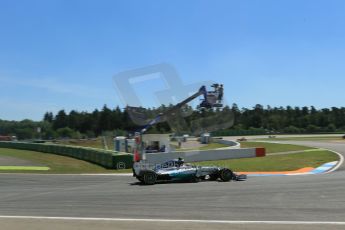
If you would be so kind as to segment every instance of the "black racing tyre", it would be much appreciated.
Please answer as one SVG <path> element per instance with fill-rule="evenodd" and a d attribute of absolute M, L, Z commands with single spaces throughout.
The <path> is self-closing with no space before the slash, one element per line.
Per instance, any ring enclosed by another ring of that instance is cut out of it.
<path fill-rule="evenodd" d="M 137 179 L 142 183 L 144 183 L 144 181 L 142 177 L 136 176 Z"/>
<path fill-rule="evenodd" d="M 202 176 L 198 178 L 201 180 L 206 180 L 206 176 Z"/>
<path fill-rule="evenodd" d="M 200 179 L 195 176 L 193 176 L 189 181 L 189 182 L 194 183 L 198 183 Z"/>
<path fill-rule="evenodd" d="M 157 178 L 157 174 L 153 171 L 148 170 L 148 171 L 143 172 L 142 177 L 141 177 L 144 184 L 147 185 L 154 185 L 156 182 Z"/>
<path fill-rule="evenodd" d="M 230 169 L 224 168 L 225 169 L 221 169 L 220 172 L 220 179 L 225 182 L 227 182 L 233 179 L 234 174 L 233 173 Z"/>
<path fill-rule="evenodd" d="M 212 181 L 216 181 L 219 177 L 219 175 L 217 174 L 213 174 L 209 175 L 209 180 Z"/>

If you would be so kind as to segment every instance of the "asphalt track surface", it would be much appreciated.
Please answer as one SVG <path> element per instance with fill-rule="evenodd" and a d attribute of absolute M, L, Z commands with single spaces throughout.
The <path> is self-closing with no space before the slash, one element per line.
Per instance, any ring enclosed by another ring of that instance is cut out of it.
<path fill-rule="evenodd" d="M 204 182 L 193 184 L 184 183 L 172 184 L 159 184 L 152 186 L 140 186 L 133 177 L 117 176 L 51 175 L 38 175 L 0 174 L 0 223 L 3 229 L 134 229 L 230 229 L 304 229 L 345 229 L 345 167 L 341 166 L 337 171 L 329 174 L 279 177 L 263 177 L 251 178 L 245 182 Z M 312 142 L 301 141 L 293 143 L 330 149 L 345 155 L 345 144 L 341 143 Z M 47 219 L 42 217 L 65 217 L 54 219 Z"/>

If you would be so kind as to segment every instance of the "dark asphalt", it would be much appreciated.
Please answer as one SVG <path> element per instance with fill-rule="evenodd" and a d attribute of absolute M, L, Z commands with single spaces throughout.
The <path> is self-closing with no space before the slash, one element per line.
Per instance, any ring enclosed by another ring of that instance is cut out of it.
<path fill-rule="evenodd" d="M 174 222 L 135 221 L 131 220 L 126 221 L 104 220 L 55 220 L 39 219 L 41 220 L 33 219 L 18 219 L 6 218 L 4 219 L 0 219 L 1 228 L 8 230 L 47 230 L 45 229 L 54 230 L 60 230 L 64 229 L 73 230 L 119 230 L 117 229 L 126 230 L 131 230 L 135 229 L 146 230 L 169 230 L 173 229 L 184 230 L 196 230 L 194 229 L 203 230 L 222 230 L 226 229 L 237 230 L 292 230 L 343 230 L 345 226 L 341 224 L 319 224 L 315 223 L 311 224 L 300 224 L 292 223 L 288 224 L 270 223 L 212 223 Z"/>
<path fill-rule="evenodd" d="M 345 196 L 343 192 L 345 188 L 345 183 L 341 183 L 344 179 L 344 172 L 337 172 L 329 175 L 286 177 L 251 178 L 246 182 L 232 182 L 228 183 L 216 182 L 205 182 L 194 184 L 160 184 L 153 186 L 147 186 L 131 185 L 137 181 L 129 177 L 95 176 L 64 176 L 42 175 L 0 175 L 0 215 L 58 216 L 85 217 L 149 218 L 178 219 L 225 220 L 307 221 L 345 221 Z"/>

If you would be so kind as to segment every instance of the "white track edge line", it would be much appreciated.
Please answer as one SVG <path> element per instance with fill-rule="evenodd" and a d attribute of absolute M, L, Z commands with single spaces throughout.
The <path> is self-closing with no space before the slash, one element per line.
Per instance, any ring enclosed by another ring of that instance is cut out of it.
<path fill-rule="evenodd" d="M 31 175 L 48 176 L 133 176 L 133 174 L 131 173 L 116 173 L 100 174 L 94 173 L 96 174 L 89 173 L 88 175 L 87 173 L 81 174 L 68 174 L 60 173 L 62 174 L 52 173 L 45 173 L 47 174 L 39 173 L 0 173 L 0 177 L 2 175 L 28 175 L 33 176 Z"/>
<path fill-rule="evenodd" d="M 336 222 L 332 221 L 328 222 L 327 221 L 323 222 L 319 221 L 242 221 L 220 220 L 198 220 L 194 219 L 190 220 L 178 219 L 146 219 L 124 218 L 98 218 L 76 217 L 58 217 L 36 216 L 0 216 L 0 219 L 11 219 L 44 220 L 57 220 L 92 221 L 120 221 L 125 222 L 129 221 L 140 222 L 171 222 L 190 223 L 194 223 L 217 224 L 259 224 L 282 225 L 345 225 L 345 222 Z"/>
<path fill-rule="evenodd" d="M 324 149 L 326 150 L 334 153 L 337 154 L 340 160 L 339 159 L 338 164 L 331 169 L 326 172 L 322 173 L 323 174 L 327 174 L 331 173 L 335 171 L 341 166 L 343 165 L 344 161 L 344 156 L 341 154 L 335 151 L 328 149 Z"/>

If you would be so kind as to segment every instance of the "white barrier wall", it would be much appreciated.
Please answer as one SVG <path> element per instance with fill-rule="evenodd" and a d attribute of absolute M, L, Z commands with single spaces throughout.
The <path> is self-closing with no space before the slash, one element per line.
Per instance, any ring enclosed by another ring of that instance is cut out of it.
<path fill-rule="evenodd" d="M 240 143 L 235 141 L 226 140 L 220 139 L 213 139 L 213 143 L 214 142 L 221 144 L 228 145 L 229 147 L 227 148 L 240 148 Z"/>
<path fill-rule="evenodd" d="M 220 160 L 231 159 L 248 158 L 265 156 L 265 150 L 262 148 L 245 148 L 241 149 L 227 149 L 209 150 L 191 151 L 181 152 L 159 153 L 146 153 L 146 159 L 149 163 L 156 164 L 162 163 L 172 159 L 176 159 L 180 157 L 184 159 L 186 163 L 191 162 L 198 162 L 203 161 Z"/>

